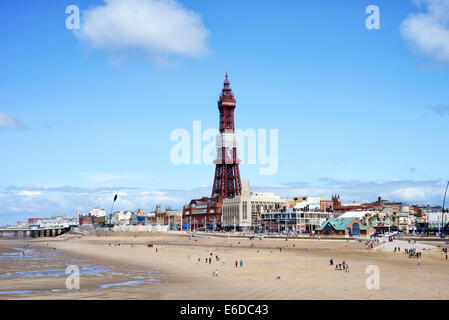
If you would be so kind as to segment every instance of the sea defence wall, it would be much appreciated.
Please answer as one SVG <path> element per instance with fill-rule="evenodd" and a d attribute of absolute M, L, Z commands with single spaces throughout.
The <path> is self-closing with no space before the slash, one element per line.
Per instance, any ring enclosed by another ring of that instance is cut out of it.
<path fill-rule="evenodd" d="M 164 226 L 158 225 L 152 226 L 154 225 L 149 225 L 147 226 L 114 226 L 112 229 L 113 232 L 168 232 L 169 228 L 169 226 Z"/>
<path fill-rule="evenodd" d="M 59 228 L 37 229 L 24 229 L 4 228 L 0 228 L 0 238 L 24 238 L 31 237 L 29 238 L 44 237 L 56 237 L 66 232 L 71 228 Z"/>

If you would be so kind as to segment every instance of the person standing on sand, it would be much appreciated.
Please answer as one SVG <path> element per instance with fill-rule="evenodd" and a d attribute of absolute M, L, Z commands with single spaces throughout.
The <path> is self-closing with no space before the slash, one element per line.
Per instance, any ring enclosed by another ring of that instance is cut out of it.
<path fill-rule="evenodd" d="M 238 265 L 238 261 L 236 259 L 235 264 L 236 269 Z"/>
<path fill-rule="evenodd" d="M 225 259 L 223 257 L 223 264 L 225 264 Z"/>
<path fill-rule="evenodd" d="M 215 272 L 215 276 L 218 277 L 218 269 L 216 269 Z"/>
<path fill-rule="evenodd" d="M 240 263 L 240 267 L 242 267 L 243 266 L 243 262 L 241 258 Z"/>
<path fill-rule="evenodd" d="M 349 272 L 349 264 L 346 264 L 346 268 L 345 272 Z"/>
<path fill-rule="evenodd" d="M 421 259 L 419 257 L 418 264 L 419 266 L 421 263 Z"/>

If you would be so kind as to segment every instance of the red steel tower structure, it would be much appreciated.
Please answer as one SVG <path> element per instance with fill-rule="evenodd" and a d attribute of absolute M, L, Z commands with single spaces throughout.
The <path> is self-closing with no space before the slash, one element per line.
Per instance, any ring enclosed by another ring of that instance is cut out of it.
<path fill-rule="evenodd" d="M 226 198 L 232 198 L 241 194 L 241 182 L 239 170 L 239 164 L 240 160 L 237 157 L 238 140 L 235 132 L 234 117 L 234 111 L 236 106 L 236 102 L 226 72 L 224 85 L 218 101 L 218 107 L 220 115 L 219 133 L 216 137 L 216 148 L 217 156 L 215 161 L 216 167 L 212 194 L 212 198 L 219 196 Z"/>

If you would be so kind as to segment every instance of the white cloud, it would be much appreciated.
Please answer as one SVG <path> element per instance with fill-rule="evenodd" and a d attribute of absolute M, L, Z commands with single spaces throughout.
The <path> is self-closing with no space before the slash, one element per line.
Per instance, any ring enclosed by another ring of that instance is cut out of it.
<path fill-rule="evenodd" d="M 206 42 L 209 31 L 203 26 L 200 16 L 196 13 L 188 10 L 175 0 L 104 0 L 105 4 L 87 10 L 83 12 L 80 30 L 74 32 L 79 38 L 86 41 L 91 47 L 116 51 L 141 50 L 155 60 L 163 60 L 170 56 L 201 57 L 209 52 Z"/>
<path fill-rule="evenodd" d="M 27 127 L 19 121 L 8 114 L 1 112 L 0 113 L 0 130 L 3 129 L 23 129 Z"/>
<path fill-rule="evenodd" d="M 18 193 L 18 195 L 27 196 L 37 196 L 42 195 L 42 192 L 38 191 L 33 191 L 23 190 Z"/>
<path fill-rule="evenodd" d="M 152 175 L 145 174 L 141 174 L 125 173 L 121 174 L 109 173 L 94 172 L 92 173 L 81 173 L 80 176 L 84 179 L 88 181 L 98 183 L 114 181 L 124 181 L 133 180 L 150 179 Z"/>
<path fill-rule="evenodd" d="M 410 204 L 438 204 L 442 203 L 445 185 L 445 181 L 416 181 L 395 179 L 388 181 L 341 181 L 328 178 L 322 178 L 316 184 L 300 182 L 290 183 L 278 186 L 253 187 L 258 191 L 265 191 L 274 192 L 284 197 L 305 196 L 324 196 L 327 200 L 334 194 L 340 194 L 342 201 L 363 201 L 370 202 L 376 200 L 378 196 L 393 201 L 398 201 L 407 202 Z"/>
<path fill-rule="evenodd" d="M 414 2 L 419 8 L 426 7 L 426 12 L 422 12 L 417 14 L 411 14 L 400 24 L 400 30 L 402 37 L 414 45 L 419 51 L 428 56 L 432 57 L 441 62 L 449 62 L 449 0 L 415 0 Z"/>

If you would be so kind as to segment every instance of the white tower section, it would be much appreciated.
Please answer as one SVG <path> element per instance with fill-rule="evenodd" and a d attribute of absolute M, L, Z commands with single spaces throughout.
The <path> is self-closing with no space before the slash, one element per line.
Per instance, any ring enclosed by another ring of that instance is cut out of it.
<path fill-rule="evenodd" d="M 231 164 L 236 162 L 237 158 L 238 138 L 236 133 L 232 132 L 223 132 L 225 133 L 220 133 L 216 135 L 216 152 L 217 156 L 215 162 L 216 163 L 222 163 Z"/>

